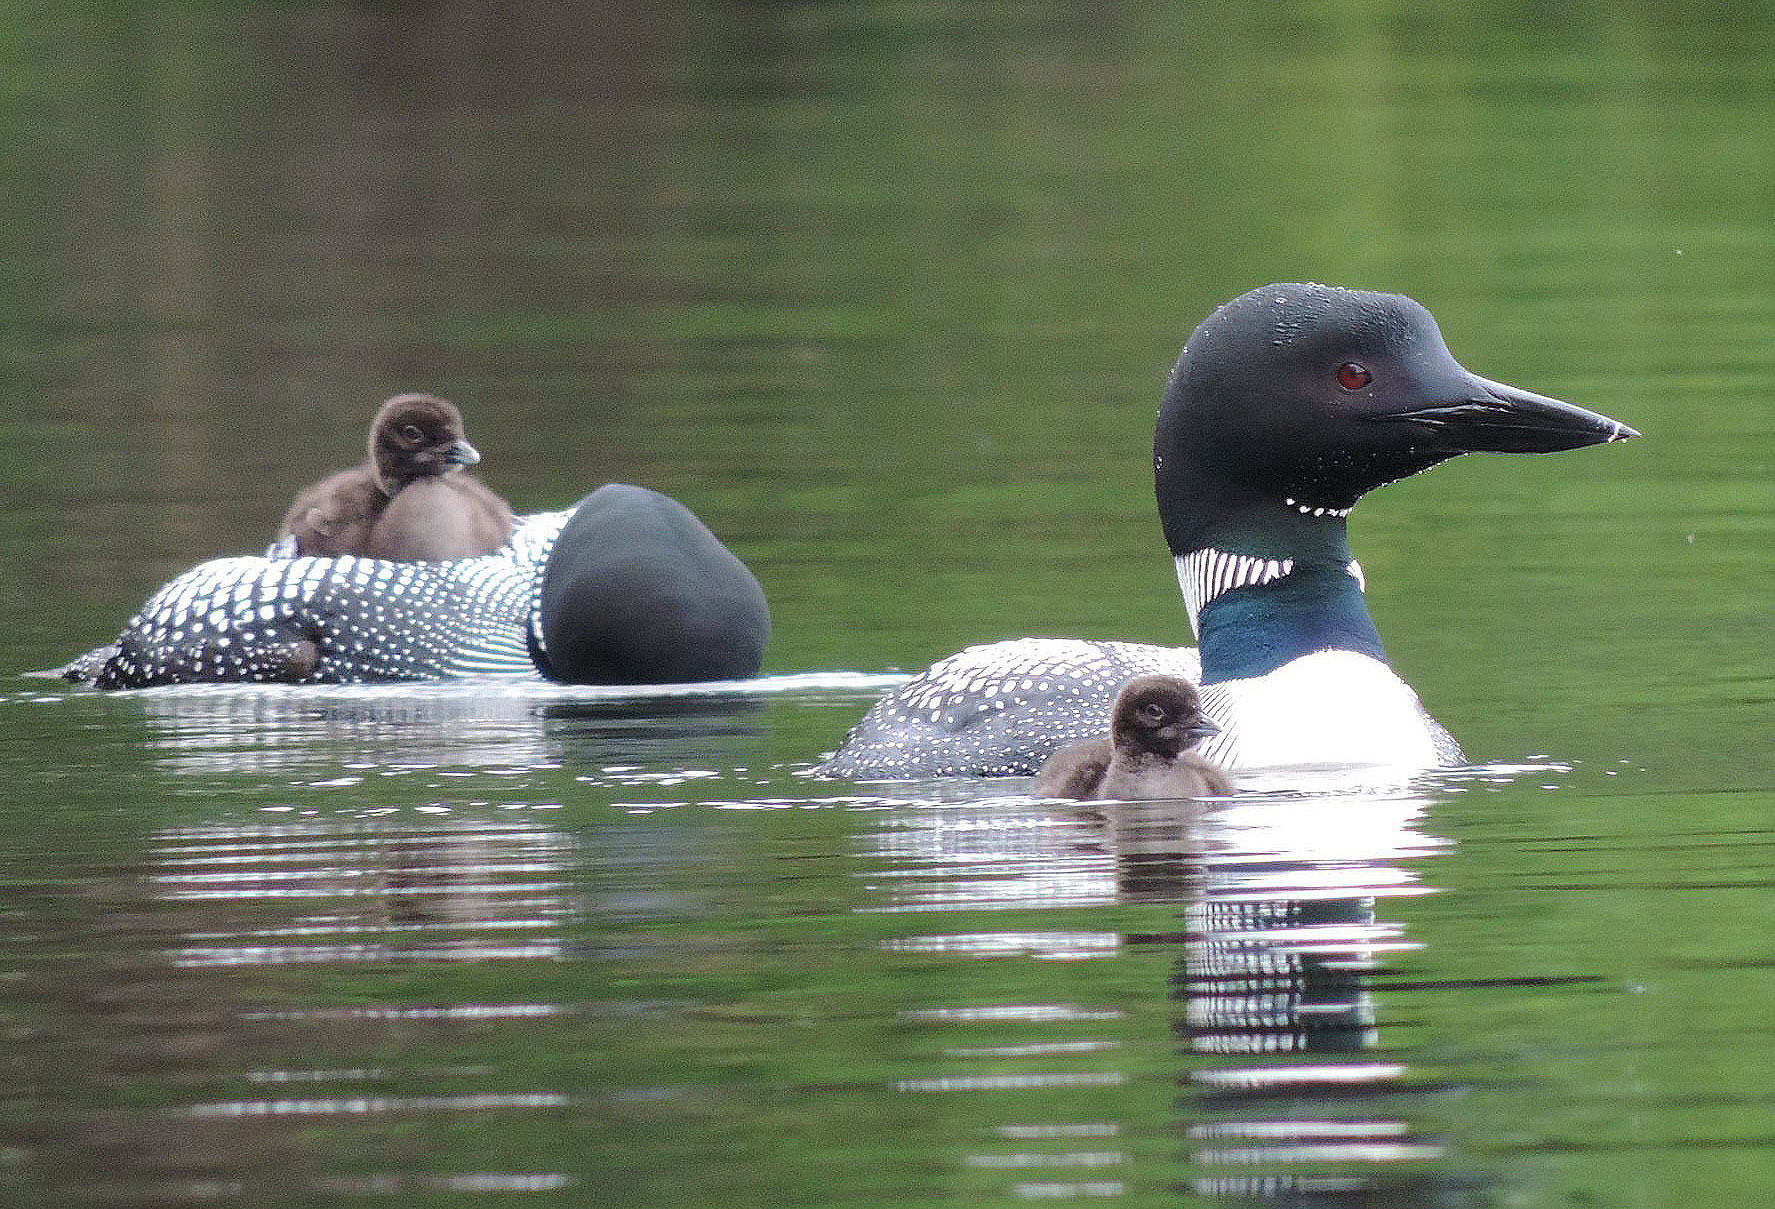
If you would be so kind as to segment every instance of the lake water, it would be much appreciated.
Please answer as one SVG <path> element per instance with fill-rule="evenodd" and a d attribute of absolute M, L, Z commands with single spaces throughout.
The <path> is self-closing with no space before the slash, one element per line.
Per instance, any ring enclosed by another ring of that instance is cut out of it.
<path fill-rule="evenodd" d="M 1686 14 L 1475 7 L 934 4 L 527 5 L 521 22 L 480 4 L 23 6 L 0 19 L 5 75 L 0 447 L 0 1199 L 23 1205 L 969 1205 L 1060 1200 L 1146 1205 L 1648 1206 L 1764 1204 L 1775 1185 L 1775 293 L 1775 16 L 1756 6 Z M 853 786 L 806 775 L 888 681 L 969 643 L 1028 633 L 1185 642 L 1188 629 L 1152 506 L 1149 440 L 1163 374 L 1200 316 L 1253 284 L 1295 278 L 1404 291 L 1429 305 L 1467 366 L 1620 417 L 1644 440 L 1545 458 L 1467 458 L 1373 495 L 1350 524 L 1391 659 L 1478 764 L 1381 789 L 1320 778 L 1266 781 L 1196 813 L 1083 815 L 1019 796 L 1025 781 Z M 298 486 L 355 458 L 376 402 L 412 388 L 461 401 L 488 482 L 526 512 L 565 505 L 606 480 L 638 482 L 682 498 L 760 575 L 777 622 L 764 680 L 739 691 L 645 697 L 504 681 L 373 689 L 189 688 L 108 696 L 23 677 L 109 638 L 158 584 L 206 557 L 260 549 Z"/>

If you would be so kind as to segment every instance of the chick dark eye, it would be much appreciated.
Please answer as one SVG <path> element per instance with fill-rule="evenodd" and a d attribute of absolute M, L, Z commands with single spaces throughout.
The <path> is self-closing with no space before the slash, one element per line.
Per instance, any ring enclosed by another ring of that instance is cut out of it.
<path fill-rule="evenodd" d="M 424 435 L 421 429 L 417 425 L 408 424 L 402 428 L 402 436 L 407 440 L 411 442 L 418 442 L 422 440 Z"/>
<path fill-rule="evenodd" d="M 1372 375 L 1366 367 L 1354 362 L 1346 362 L 1339 366 L 1336 372 L 1337 383 L 1346 391 L 1360 390 L 1372 381 Z"/>
<path fill-rule="evenodd" d="M 1162 707 L 1150 704 L 1141 708 L 1141 717 L 1147 724 L 1155 726 L 1163 722 L 1165 714 Z"/>

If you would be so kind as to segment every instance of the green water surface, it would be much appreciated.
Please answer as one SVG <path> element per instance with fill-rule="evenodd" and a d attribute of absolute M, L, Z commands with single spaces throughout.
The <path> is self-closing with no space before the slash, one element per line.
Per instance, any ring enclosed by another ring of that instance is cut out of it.
<path fill-rule="evenodd" d="M 1642 1206 L 1762 1204 L 1775 1186 L 1775 652 L 1775 9 L 1374 4 L 672 3 L 626 5 L 23 4 L 0 16 L 0 126 L 10 162 L 0 217 L 0 1189 L 17 1204 L 983 1205 L 1045 1198 L 1147 1204 Z M 206 557 L 260 550 L 298 487 L 357 458 L 376 402 L 405 389 L 459 400 L 487 482 L 524 511 L 564 506 L 606 480 L 644 483 L 687 502 L 760 576 L 776 619 L 767 673 L 915 670 L 967 644 L 1026 633 L 1188 641 L 1151 497 L 1150 428 L 1165 374 L 1191 327 L 1217 303 L 1265 281 L 1302 279 L 1405 292 L 1427 304 L 1470 369 L 1621 418 L 1644 440 L 1545 458 L 1470 457 L 1376 493 L 1350 521 L 1374 616 L 1395 665 L 1484 769 L 1381 793 L 1276 787 L 1153 836 L 1033 805 L 1012 785 L 847 786 L 805 776 L 874 696 L 841 684 L 692 703 L 515 689 L 87 692 L 20 677 L 108 639 L 157 585 Z M 1341 932 L 1266 931 L 1263 952 L 1309 963 L 1331 1004 L 1236 1004 L 1214 963 L 1256 958 L 1203 910 L 1245 894 Z M 1264 1013 L 1344 1024 L 1292 1051 Z"/>

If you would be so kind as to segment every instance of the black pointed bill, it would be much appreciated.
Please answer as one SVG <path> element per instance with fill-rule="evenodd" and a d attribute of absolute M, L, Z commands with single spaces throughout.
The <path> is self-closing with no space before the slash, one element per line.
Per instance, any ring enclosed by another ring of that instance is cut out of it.
<path fill-rule="evenodd" d="M 1453 452 L 1552 452 L 1629 439 L 1640 435 L 1636 430 L 1604 415 L 1562 401 L 1469 374 L 1467 396 L 1448 403 L 1372 415 L 1375 421 L 1408 423 L 1422 427 L 1435 443 Z"/>
<path fill-rule="evenodd" d="M 446 450 L 443 459 L 444 463 L 465 466 L 476 465 L 481 459 L 477 450 L 467 440 L 458 440 Z"/>

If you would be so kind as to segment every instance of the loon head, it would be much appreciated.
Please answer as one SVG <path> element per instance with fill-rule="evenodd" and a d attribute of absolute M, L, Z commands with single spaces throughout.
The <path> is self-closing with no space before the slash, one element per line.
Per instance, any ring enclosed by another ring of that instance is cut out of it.
<path fill-rule="evenodd" d="M 429 394 L 401 394 L 384 401 L 373 422 L 369 439 L 369 454 L 379 487 L 389 496 L 416 479 L 443 474 L 478 463 L 481 456 L 465 438 L 460 412 L 451 402 Z"/>
<path fill-rule="evenodd" d="M 1169 675 L 1145 675 L 1130 680 L 1118 694 L 1112 711 L 1112 734 L 1115 745 L 1168 758 L 1173 757 L 1219 731 L 1219 727 L 1202 713 L 1196 689 L 1187 681 Z"/>
<path fill-rule="evenodd" d="M 1547 452 L 1627 439 L 1639 433 L 1605 415 L 1474 375 L 1453 359 L 1430 312 L 1407 296 L 1290 282 L 1260 287 L 1224 304 L 1197 327 L 1176 362 L 1159 412 L 1154 445 L 1155 482 L 1164 533 L 1174 556 L 1268 532 L 1287 547 L 1315 528 L 1333 528 L 1342 547 L 1342 520 L 1362 494 L 1464 452 Z"/>

